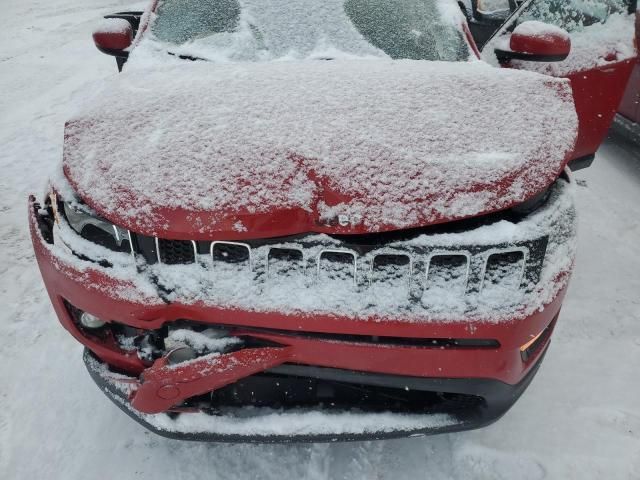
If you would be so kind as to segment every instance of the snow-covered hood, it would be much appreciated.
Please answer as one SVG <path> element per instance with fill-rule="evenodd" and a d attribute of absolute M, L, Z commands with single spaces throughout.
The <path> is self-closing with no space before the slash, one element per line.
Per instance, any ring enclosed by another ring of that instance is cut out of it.
<path fill-rule="evenodd" d="M 509 208 L 542 190 L 556 178 L 570 155 L 577 132 L 577 120 L 569 81 L 520 71 L 498 69 L 479 62 L 459 63 L 377 60 L 317 61 L 219 65 L 202 62 L 189 62 L 154 70 L 132 70 L 88 88 L 80 107 L 66 125 L 63 167 L 66 177 L 81 198 L 108 220 L 137 232 L 166 238 L 233 239 L 286 235 L 305 232 L 362 233 L 423 226 Z"/>

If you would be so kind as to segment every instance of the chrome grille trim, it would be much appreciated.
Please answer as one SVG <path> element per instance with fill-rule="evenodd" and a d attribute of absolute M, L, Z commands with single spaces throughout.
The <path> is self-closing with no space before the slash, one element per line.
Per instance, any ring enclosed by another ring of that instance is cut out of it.
<path fill-rule="evenodd" d="M 288 250 L 298 252 L 301 256 L 282 261 L 299 265 L 305 284 L 321 281 L 325 283 L 332 279 L 320 280 L 323 269 L 321 264 L 325 255 L 331 253 L 349 255 L 354 263 L 343 271 L 353 275 L 353 283 L 358 290 L 371 287 L 374 283 L 377 259 L 382 256 L 403 257 L 408 258 L 408 264 L 398 263 L 398 275 L 382 279 L 383 282 L 404 284 L 405 280 L 413 297 L 441 282 L 431 283 L 429 276 L 434 265 L 433 260 L 441 256 L 461 256 L 466 262 L 466 266 L 454 264 L 442 267 L 451 271 L 460 270 L 460 275 L 453 280 L 457 290 L 460 283 L 460 295 L 479 294 L 487 287 L 488 264 L 494 254 L 520 253 L 524 261 L 518 272 L 519 290 L 526 289 L 528 285 L 537 284 L 544 261 L 548 237 L 544 236 L 528 240 L 522 240 L 510 244 L 488 245 L 461 245 L 453 248 L 436 243 L 415 244 L 400 242 L 377 246 L 369 245 L 347 244 L 343 247 L 334 239 L 311 235 L 277 242 L 273 241 L 253 240 L 248 242 L 218 241 L 206 242 L 208 253 L 198 253 L 199 242 L 191 241 L 194 253 L 194 260 L 183 264 L 199 264 L 205 267 L 216 267 L 215 262 L 225 262 L 224 258 L 213 258 L 220 253 L 215 250 L 221 245 L 240 247 L 246 250 L 247 256 L 242 253 L 242 260 L 238 265 L 238 274 L 241 270 L 251 273 L 257 283 L 271 282 L 276 278 L 270 258 L 273 250 Z M 163 240 L 155 237 L 147 237 L 151 241 L 147 248 L 147 260 L 164 264 L 162 257 Z M 512 270 L 508 274 L 515 284 L 516 279 Z M 131 233 L 131 238 L 136 241 L 136 234 Z M 134 259 L 139 252 L 134 248 Z M 408 272 L 399 270 L 408 266 Z M 518 291 L 518 287 L 513 286 L 514 291 Z M 151 251 L 152 244 L 156 251 Z"/>
<path fill-rule="evenodd" d="M 409 261 L 409 274 L 407 280 L 408 285 L 411 285 L 414 274 L 414 261 L 412 255 L 394 250 L 385 251 L 383 248 L 381 251 L 376 251 L 371 257 L 369 272 L 369 285 L 372 285 L 374 272 L 375 263 L 375 259 L 380 256 L 399 256 L 406 257 Z"/>
<path fill-rule="evenodd" d="M 428 288 L 429 271 L 430 271 L 432 259 L 439 256 L 461 256 L 466 258 L 466 262 L 467 266 L 465 274 L 464 288 L 464 292 L 466 292 L 468 288 L 471 271 L 472 256 L 470 252 L 459 250 L 436 250 L 436 251 L 429 253 L 426 260 L 425 277 L 426 287 Z"/>
<path fill-rule="evenodd" d="M 300 252 L 302 257 L 302 262 L 303 270 L 306 270 L 306 265 L 307 257 L 306 257 L 303 249 L 298 247 L 284 246 L 280 246 L 276 247 L 268 247 L 266 254 L 266 274 L 269 278 L 270 270 L 270 265 L 269 258 L 271 251 L 275 249 L 282 250 L 294 250 Z"/>
<path fill-rule="evenodd" d="M 212 241 L 210 248 L 210 257 L 212 265 L 215 267 L 214 253 L 214 249 L 216 245 L 231 245 L 244 247 L 248 251 L 249 266 L 249 270 L 253 271 L 254 262 L 253 257 L 253 251 L 250 245 L 246 243 L 241 242 L 225 241 Z"/>
<path fill-rule="evenodd" d="M 157 263 L 163 264 L 161 256 L 160 240 L 159 237 L 154 237 L 154 239 L 156 254 Z M 197 246 L 197 242 L 193 240 L 190 240 L 193 250 L 194 260 L 193 264 L 198 262 L 199 255 Z"/>
<path fill-rule="evenodd" d="M 320 279 L 321 265 L 321 259 L 323 254 L 328 253 L 343 253 L 352 256 L 353 260 L 353 282 L 357 287 L 357 281 L 358 277 L 357 272 L 357 253 L 351 250 L 341 249 L 321 249 L 316 258 L 316 280 Z"/>
<path fill-rule="evenodd" d="M 160 250 L 159 239 L 158 237 L 154 237 L 155 246 L 156 254 L 156 259 L 158 264 L 162 264 L 163 263 L 161 259 Z"/>
<path fill-rule="evenodd" d="M 127 230 L 128 237 L 130 249 L 130 253 L 135 263 L 136 256 L 132 238 L 131 230 Z"/>
<path fill-rule="evenodd" d="M 521 247 L 508 247 L 504 248 L 494 248 L 483 252 L 484 257 L 479 291 L 482 292 L 485 283 L 487 267 L 489 260 L 493 255 L 500 254 L 519 252 L 523 254 L 522 268 L 518 280 L 518 289 L 522 285 L 528 260 L 528 249 Z"/>

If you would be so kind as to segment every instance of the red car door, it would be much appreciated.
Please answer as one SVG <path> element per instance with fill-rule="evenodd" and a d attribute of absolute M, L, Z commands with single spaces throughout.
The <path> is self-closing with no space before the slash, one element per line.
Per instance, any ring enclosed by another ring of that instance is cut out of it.
<path fill-rule="evenodd" d="M 514 29 L 525 22 L 540 22 L 558 27 L 568 32 L 571 42 L 571 51 L 566 59 L 559 61 L 538 61 L 545 58 L 538 58 L 533 61 L 523 58 L 502 60 L 502 66 L 534 71 L 558 77 L 570 78 L 579 122 L 579 130 L 575 148 L 571 160 L 590 159 L 604 139 L 619 106 L 628 80 L 637 60 L 635 33 L 636 15 L 636 0 L 574 0 L 570 2 L 563 0 L 529 0 L 512 16 L 483 49 L 483 58 L 489 62 L 498 63 L 496 52 L 508 45 Z M 535 29 L 541 23 L 530 23 Z"/>

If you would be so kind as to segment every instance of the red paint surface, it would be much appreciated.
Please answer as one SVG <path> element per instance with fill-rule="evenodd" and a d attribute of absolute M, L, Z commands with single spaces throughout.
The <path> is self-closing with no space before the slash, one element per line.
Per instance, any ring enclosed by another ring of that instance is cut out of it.
<path fill-rule="evenodd" d="M 166 357 L 160 358 L 149 368 L 144 371 L 143 378 L 131 399 L 131 405 L 139 411 L 146 413 L 158 413 L 163 412 L 191 397 L 204 394 L 235 382 L 243 378 L 279 365 L 289 360 L 291 356 L 291 348 L 270 348 L 247 349 L 213 357 L 203 357 L 187 363 L 173 366 L 168 365 Z"/>
<path fill-rule="evenodd" d="M 638 69 L 637 59 L 629 59 L 616 61 L 616 53 L 612 52 L 604 59 L 610 63 L 606 65 L 580 70 L 565 76 L 571 81 L 575 105 L 579 120 L 579 129 L 575 147 L 570 159 L 575 159 L 594 154 L 605 139 L 622 99 L 634 66 Z M 640 12 L 636 17 L 636 48 L 639 44 L 638 39 L 640 33 Z M 640 83 L 636 87 L 632 86 L 628 88 L 637 88 L 640 94 Z M 525 66 L 517 67 L 526 70 Z"/>
<path fill-rule="evenodd" d="M 93 39 L 95 44 L 99 49 L 116 51 L 114 50 L 123 50 L 131 46 L 133 38 L 133 31 L 130 25 L 128 28 L 120 32 L 108 31 L 97 31 L 93 33 Z"/>
<path fill-rule="evenodd" d="M 535 55 L 548 56 L 565 56 L 569 54 L 571 46 L 571 42 L 570 37 L 566 34 L 562 35 L 554 32 L 546 33 L 540 36 L 528 35 L 520 33 L 516 30 L 511 36 L 510 41 L 510 47 L 513 52 L 524 53 Z"/>
<path fill-rule="evenodd" d="M 574 96 L 574 100 L 579 120 L 579 131 L 573 158 L 578 158 L 595 153 L 606 137 L 619 105 L 630 75 L 636 60 L 630 59 L 596 68 L 571 74 L 567 77 L 571 80 Z"/>

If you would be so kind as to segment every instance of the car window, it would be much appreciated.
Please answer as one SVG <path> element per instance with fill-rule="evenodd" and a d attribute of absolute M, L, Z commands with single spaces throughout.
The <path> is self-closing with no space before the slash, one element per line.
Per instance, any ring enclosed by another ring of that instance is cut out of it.
<path fill-rule="evenodd" d="M 346 0 L 345 11 L 359 32 L 371 43 L 393 58 L 437 60 L 443 59 L 452 60 L 460 60 L 468 58 L 468 49 L 460 31 L 451 24 L 444 21 L 436 0 L 405 0 L 401 6 L 396 2 L 385 0 Z"/>
<path fill-rule="evenodd" d="M 519 23 L 530 20 L 536 20 L 555 25 L 564 29 L 569 32 L 579 32 L 594 24 L 604 24 L 614 14 L 629 14 L 629 0 L 534 0 L 519 18 Z"/>
<path fill-rule="evenodd" d="M 153 31 L 158 38 L 166 42 L 179 44 L 191 40 L 223 32 L 231 32 L 237 27 L 240 15 L 240 5 L 237 0 L 175 0 L 171 1 L 163 1 L 158 5 L 157 18 L 154 24 Z"/>
<path fill-rule="evenodd" d="M 154 39 L 170 45 L 173 52 L 208 59 L 255 60 L 286 57 L 303 58 L 315 56 L 332 58 L 341 54 L 413 59 L 457 61 L 469 59 L 470 50 L 461 27 L 462 17 L 451 14 L 452 7 L 460 14 L 455 0 L 406 0 L 402 2 L 390 0 L 160 0 L 152 28 Z"/>

